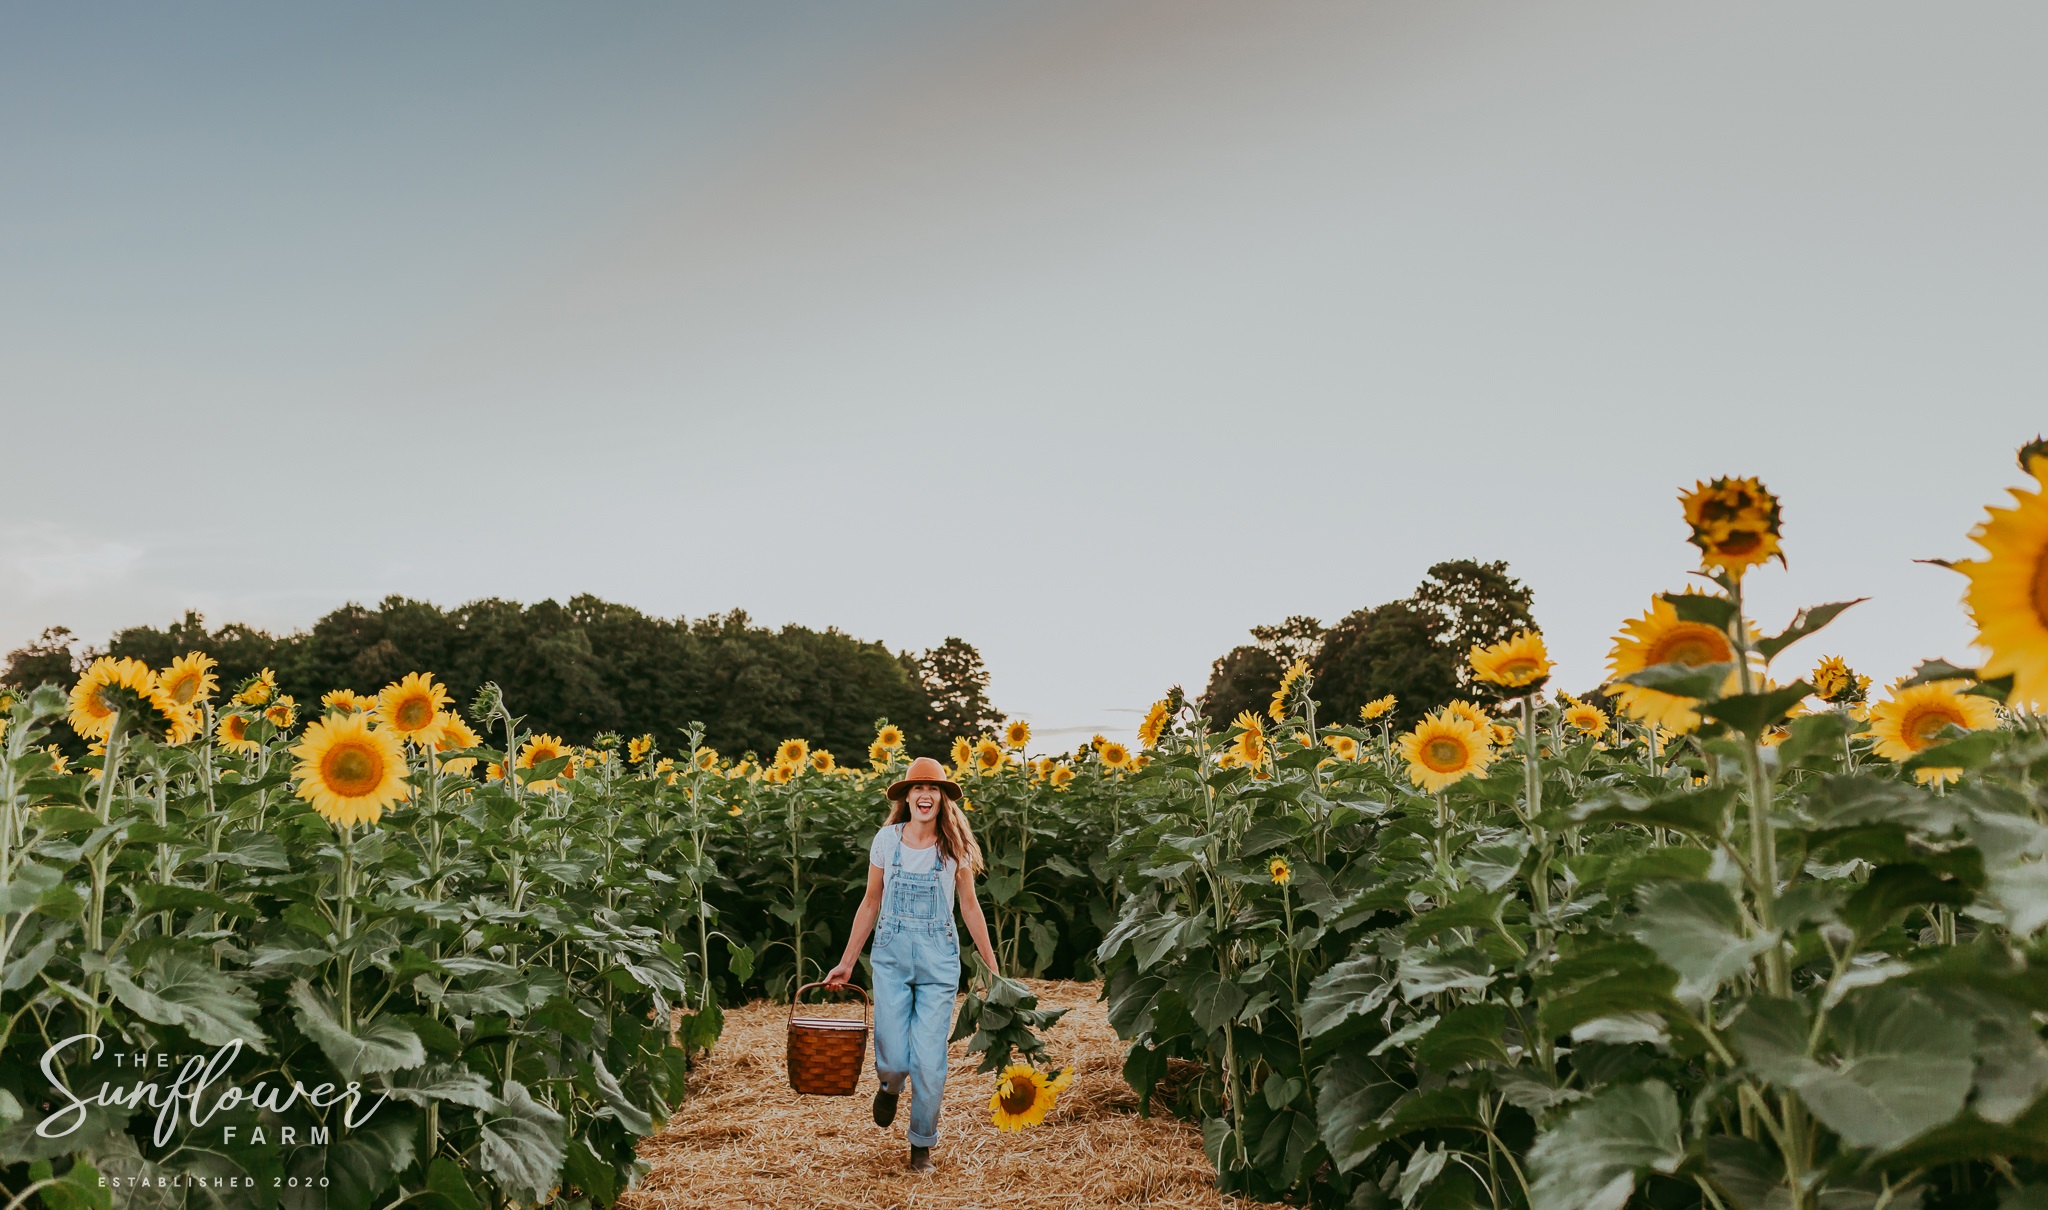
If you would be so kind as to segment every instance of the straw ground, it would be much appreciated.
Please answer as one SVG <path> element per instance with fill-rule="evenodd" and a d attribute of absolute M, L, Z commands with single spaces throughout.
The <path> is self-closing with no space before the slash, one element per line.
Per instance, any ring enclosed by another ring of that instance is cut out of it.
<path fill-rule="evenodd" d="M 1124 1047 L 1107 1024 L 1099 984 L 1029 981 L 1042 1006 L 1071 1009 L 1061 1024 L 1044 1034 L 1053 1061 L 1074 1063 L 1077 1077 L 1043 1126 L 1020 1133 L 999 1132 L 990 1124 L 988 1106 L 994 1078 L 975 1072 L 976 1057 L 954 1043 L 933 1175 L 919 1176 L 906 1171 L 908 1097 L 892 1129 L 878 1129 L 869 1115 L 875 1084 L 871 1060 L 855 1096 L 801 1098 L 788 1087 L 783 1057 L 787 1006 L 762 1001 L 729 1011 L 718 1047 L 691 1078 L 691 1097 L 661 1131 L 641 1144 L 640 1154 L 653 1168 L 637 1190 L 620 1201 L 627 1210 L 681 1210 L 694 1207 L 889 1208 L 1040 1210 L 1106 1207 L 1219 1210 L 1247 1205 L 1216 1193 L 1197 1127 L 1164 1114 L 1139 1118 L 1135 1098 L 1121 1076 Z"/>

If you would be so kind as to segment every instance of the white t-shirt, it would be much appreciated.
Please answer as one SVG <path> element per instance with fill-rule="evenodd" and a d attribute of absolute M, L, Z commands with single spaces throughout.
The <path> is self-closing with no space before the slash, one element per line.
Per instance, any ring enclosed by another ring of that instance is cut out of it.
<path fill-rule="evenodd" d="M 887 825 L 878 830 L 870 845 L 870 863 L 883 871 L 885 890 L 888 875 L 897 844 L 897 835 L 906 824 Z M 901 846 L 900 868 L 907 873 L 925 873 L 931 871 L 939 860 L 940 848 L 936 841 L 922 850 L 906 843 Z M 941 877 L 949 918 L 953 910 L 956 890 L 954 876 L 958 864 L 947 858 Z"/>

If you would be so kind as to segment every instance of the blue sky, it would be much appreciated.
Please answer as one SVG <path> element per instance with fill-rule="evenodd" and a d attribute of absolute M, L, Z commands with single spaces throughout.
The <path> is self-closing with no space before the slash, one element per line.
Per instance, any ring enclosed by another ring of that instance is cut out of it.
<path fill-rule="evenodd" d="M 2018 5 L 1231 4 L 1145 4 L 14 6 L 0 10 L 0 399 L 10 459 L 0 530 L 0 645 L 62 622 L 91 637 L 186 609 L 289 630 L 350 599 L 603 596 L 671 616 L 733 608 L 920 648 L 957 633 L 985 651 L 997 700 L 1053 741 L 1133 726 L 1137 711 L 1265 620 L 1341 614 L 1403 594 L 1439 558 L 1504 558 L 1529 584 L 1567 686 L 1593 685 L 1616 626 L 1689 570 L 1675 492 L 1699 476 L 1759 474 L 1784 498 L 1789 569 L 1756 577 L 1757 614 L 1772 626 L 1802 603 L 1872 596 L 1791 662 L 1838 650 L 1881 679 L 1968 646 L 1954 575 L 1912 560 L 1966 554 L 1968 528 L 2017 476 L 2011 450 L 2043 425 L 2047 81 L 2033 60 L 2048 14 Z"/>

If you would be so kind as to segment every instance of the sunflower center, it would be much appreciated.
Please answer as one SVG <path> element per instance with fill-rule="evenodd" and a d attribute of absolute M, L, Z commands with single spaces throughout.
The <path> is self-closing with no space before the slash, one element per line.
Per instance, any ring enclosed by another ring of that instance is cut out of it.
<path fill-rule="evenodd" d="M 1948 725 L 1966 726 L 1966 721 L 1959 712 L 1942 706 L 1935 706 L 1917 710 L 1909 714 L 1903 722 L 1901 728 L 1902 737 L 1917 751 L 1930 745 Z"/>
<path fill-rule="evenodd" d="M 1676 663 L 1692 667 L 1725 662 L 1732 658 L 1732 650 L 1725 637 L 1711 627 L 1699 624 L 1686 623 L 1674 628 L 1650 646 L 1644 661 L 1649 666 L 1666 663 Z"/>
<path fill-rule="evenodd" d="M 1000 1100 L 1003 1111 L 1013 1115 L 1022 1114 L 1031 1108 L 1037 1099 L 1037 1085 L 1027 1076 L 1014 1076 L 1008 1082 Z"/>
<path fill-rule="evenodd" d="M 343 742 L 330 749 L 321 763 L 322 778 L 334 793 L 342 797 L 361 797 L 369 795 L 383 780 L 385 765 L 383 754 L 370 744 L 362 742 Z"/>
<path fill-rule="evenodd" d="M 1754 552 L 1762 543 L 1763 534 L 1759 531 L 1737 529 L 1733 530 L 1714 544 L 1718 551 L 1725 554 L 1744 555 Z"/>
<path fill-rule="evenodd" d="M 1534 675 L 1538 670 L 1538 663 L 1533 658 L 1519 657 L 1508 660 L 1500 665 L 1499 672 L 1505 677 L 1516 678 Z"/>
<path fill-rule="evenodd" d="M 168 696 L 179 706 L 189 705 L 196 695 L 198 683 L 197 677 L 187 675 L 170 683 Z"/>
<path fill-rule="evenodd" d="M 1444 772 L 1456 770 L 1462 766 L 1466 757 L 1466 747 L 1457 740 L 1446 737 L 1438 737 L 1425 744 L 1421 751 L 1424 763 L 1435 771 Z"/>
<path fill-rule="evenodd" d="M 430 702 L 424 698 L 413 698 L 402 701 L 393 715 L 399 729 L 411 731 L 423 728 L 431 721 L 433 710 Z"/>

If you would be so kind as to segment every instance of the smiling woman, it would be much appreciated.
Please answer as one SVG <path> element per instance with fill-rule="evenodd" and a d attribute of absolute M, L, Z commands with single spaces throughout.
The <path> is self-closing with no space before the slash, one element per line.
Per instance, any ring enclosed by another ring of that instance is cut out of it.
<path fill-rule="evenodd" d="M 870 844 L 868 889 L 856 912 L 842 961 L 825 977 L 828 987 L 845 987 L 871 932 L 875 940 L 872 954 L 875 1062 L 880 1084 L 874 1103 L 873 1121 L 885 1129 L 894 1122 L 899 1095 L 907 1081 L 912 1092 L 909 1166 L 918 1173 L 930 1172 L 948 1066 L 947 1047 L 961 968 L 954 914 L 955 902 L 988 972 L 999 968 L 975 888 L 975 875 L 984 867 L 980 849 L 960 804 L 961 790 L 935 759 L 920 756 L 886 792 L 895 805 Z"/>

